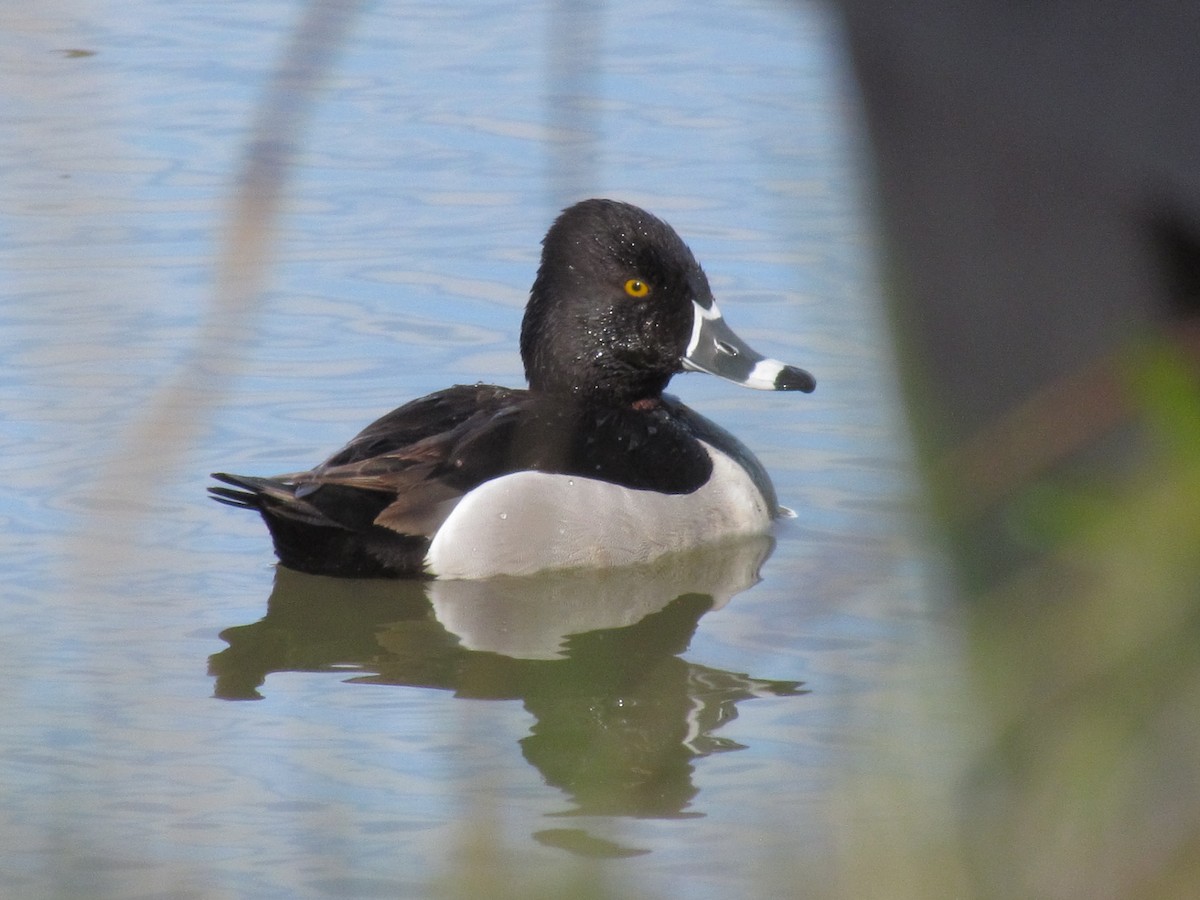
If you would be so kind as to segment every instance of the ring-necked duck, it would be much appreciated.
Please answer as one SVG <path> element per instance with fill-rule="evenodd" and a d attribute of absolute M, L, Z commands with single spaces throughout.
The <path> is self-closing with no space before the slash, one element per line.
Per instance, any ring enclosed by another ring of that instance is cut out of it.
<path fill-rule="evenodd" d="M 266 478 L 215 473 L 213 477 L 236 488 L 209 488 L 217 500 L 261 513 L 283 565 L 301 571 L 335 576 L 476 578 L 557 568 L 631 564 L 728 536 L 765 532 L 779 512 L 773 485 L 760 463 L 735 437 L 662 392 L 673 375 L 686 369 L 708 372 L 757 389 L 811 392 L 816 384 L 810 373 L 756 354 L 724 324 L 701 266 L 673 228 L 637 206 L 594 198 L 567 208 L 549 229 L 523 321 L 519 345 L 530 389 L 518 390 L 488 385 L 456 386 L 408 403 L 372 423 L 331 458 L 310 471 Z"/>

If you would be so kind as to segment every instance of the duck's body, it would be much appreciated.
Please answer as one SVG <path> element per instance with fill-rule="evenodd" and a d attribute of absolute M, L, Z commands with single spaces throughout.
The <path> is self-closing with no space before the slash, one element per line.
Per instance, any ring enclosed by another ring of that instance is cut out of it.
<path fill-rule="evenodd" d="M 312 471 L 269 478 L 214 475 L 237 489 L 211 488 L 219 500 L 261 512 L 283 565 L 306 572 L 347 577 L 415 577 L 474 578 L 566 567 L 629 564 L 725 537 L 765 531 L 777 513 L 776 495 L 762 466 L 738 440 L 662 391 L 671 376 L 686 366 L 713 372 L 750 386 L 778 390 L 811 390 L 815 383 L 806 372 L 755 355 L 723 325 L 702 270 L 673 230 L 637 207 L 594 199 L 567 209 L 546 236 L 542 262 L 522 327 L 521 349 L 530 383 L 529 391 L 484 385 L 453 387 L 407 404 L 371 424 L 338 453 Z"/>

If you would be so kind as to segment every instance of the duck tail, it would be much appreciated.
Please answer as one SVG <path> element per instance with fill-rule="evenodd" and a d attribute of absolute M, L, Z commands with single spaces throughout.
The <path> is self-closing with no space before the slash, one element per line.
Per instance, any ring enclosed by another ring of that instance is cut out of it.
<path fill-rule="evenodd" d="M 335 526 L 339 525 L 303 498 L 305 486 L 292 483 L 281 478 L 267 478 L 219 473 L 212 473 L 212 477 L 233 487 L 208 487 L 209 495 L 217 501 L 234 507 L 255 510 L 269 520 L 279 516 L 321 526 Z"/>
<path fill-rule="evenodd" d="M 224 473 L 212 473 L 212 478 L 239 489 L 220 487 L 208 487 L 211 498 L 227 505 L 259 512 L 270 527 L 281 520 L 319 527 L 345 529 L 347 525 L 334 519 L 307 499 L 307 495 L 312 494 L 319 485 L 293 482 L 290 475 L 271 478 L 235 475 Z"/>
<path fill-rule="evenodd" d="M 211 473 L 211 478 L 242 489 L 238 490 L 226 487 L 209 487 L 208 492 L 213 499 L 231 506 L 262 511 L 266 497 L 272 493 L 277 493 L 278 489 L 286 487 L 276 482 L 272 484 L 268 479 L 228 474 L 229 473 Z"/>
<path fill-rule="evenodd" d="M 239 508 L 260 509 L 261 505 L 256 494 L 252 492 L 224 487 L 209 486 L 207 490 L 212 499 L 225 504 Z M 239 477 L 223 473 L 211 473 L 211 477 L 228 484 L 241 484 Z"/>

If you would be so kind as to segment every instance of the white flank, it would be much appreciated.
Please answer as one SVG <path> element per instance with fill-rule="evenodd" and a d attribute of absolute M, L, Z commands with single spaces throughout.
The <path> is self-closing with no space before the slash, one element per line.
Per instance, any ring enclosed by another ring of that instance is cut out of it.
<path fill-rule="evenodd" d="M 609 483 L 573 476 L 524 471 L 495 479 L 473 490 L 458 504 L 434 537 L 425 560 L 429 571 L 440 578 L 474 579 L 500 575 L 522 575 L 548 569 L 625 566 L 727 537 L 768 532 L 772 517 L 763 496 L 743 468 L 729 457 L 705 445 L 714 462 L 710 481 L 692 494 L 672 495 L 623 488 Z"/>

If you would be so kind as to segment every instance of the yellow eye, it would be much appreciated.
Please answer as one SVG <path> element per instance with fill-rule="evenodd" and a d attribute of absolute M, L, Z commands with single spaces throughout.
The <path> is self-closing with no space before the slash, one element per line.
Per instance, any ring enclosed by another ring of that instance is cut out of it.
<path fill-rule="evenodd" d="M 625 282 L 624 287 L 625 292 L 630 296 L 636 298 L 641 298 L 646 296 L 650 290 L 649 285 L 639 279 L 631 279 Z"/>

